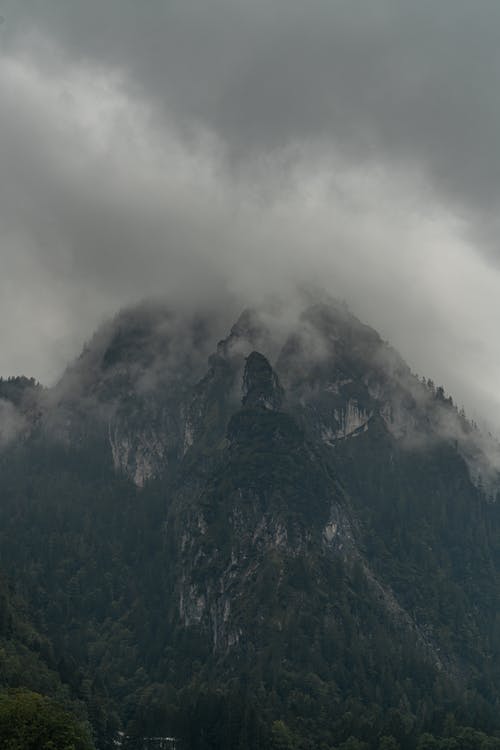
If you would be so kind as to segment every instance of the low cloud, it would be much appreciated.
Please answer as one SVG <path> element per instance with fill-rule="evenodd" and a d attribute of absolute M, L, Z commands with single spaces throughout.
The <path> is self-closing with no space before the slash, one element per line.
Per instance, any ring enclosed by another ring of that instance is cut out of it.
<path fill-rule="evenodd" d="M 405 3 L 378 0 L 364 3 L 260 3 L 152 3 L 139 12 L 135 3 L 110 1 L 67 5 L 53 0 L 37 7 L 18 1 L 1 3 L 0 52 L 0 161 L 3 175 L 0 185 L 0 374 L 30 374 L 49 384 L 55 380 L 104 318 L 144 298 L 161 295 L 173 308 L 222 311 L 228 321 L 246 306 L 259 306 L 278 296 L 294 297 L 297 284 L 315 283 L 349 304 L 352 310 L 394 344 L 414 369 L 443 384 L 470 413 L 500 425 L 500 346 L 497 335 L 499 272 L 495 242 L 500 188 L 498 134 L 500 107 L 496 95 L 499 8 L 488 2 Z"/>
<path fill-rule="evenodd" d="M 23 433 L 27 428 L 27 422 L 24 416 L 16 407 L 16 406 L 6 399 L 0 398 L 0 449 L 3 449 Z"/>

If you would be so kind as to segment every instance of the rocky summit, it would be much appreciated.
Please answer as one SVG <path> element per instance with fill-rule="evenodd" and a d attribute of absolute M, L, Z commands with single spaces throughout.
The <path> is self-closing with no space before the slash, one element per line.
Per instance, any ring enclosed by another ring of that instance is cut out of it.
<path fill-rule="evenodd" d="M 282 309 L 245 311 L 218 344 L 216 315 L 177 313 L 159 304 L 146 304 L 123 312 L 100 329 L 54 387 L 45 389 L 25 377 L 0 381 L 0 564 L 38 641 L 47 645 L 25 681 L 36 690 L 47 673 L 47 692 L 64 693 L 90 725 L 97 748 L 146 746 L 144 738 L 166 738 L 180 748 L 387 748 L 466 747 L 497 747 L 500 724 L 500 447 L 472 423 L 440 386 L 415 376 L 398 354 L 372 329 L 355 318 L 343 304 L 324 298 Z M 7 650 L 0 651 L 0 679 L 7 685 L 15 681 Z M 34 650 L 23 635 L 27 655 Z"/>

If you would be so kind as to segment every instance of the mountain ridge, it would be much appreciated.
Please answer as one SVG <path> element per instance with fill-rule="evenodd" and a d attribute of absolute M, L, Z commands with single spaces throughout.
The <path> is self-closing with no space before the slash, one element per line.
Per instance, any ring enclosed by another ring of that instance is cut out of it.
<path fill-rule="evenodd" d="M 495 614 L 500 607 L 500 522 L 495 447 L 467 422 L 441 388 L 416 378 L 398 354 L 340 304 L 322 301 L 290 315 L 245 310 L 226 337 L 213 346 L 207 321 L 146 307 L 124 313 L 102 330 L 53 389 L 41 392 L 36 418 L 0 452 L 0 564 L 26 593 L 56 649 L 77 664 L 76 695 L 94 703 L 96 690 L 104 713 L 96 727 L 101 747 L 113 746 L 109 730 L 117 713 L 127 734 L 181 736 L 188 747 L 269 747 L 272 722 L 285 720 L 300 747 L 308 748 L 307 737 L 330 748 L 354 736 L 363 742 L 389 735 L 408 749 L 421 731 L 443 732 L 444 716 L 451 711 L 479 729 L 494 731 L 500 669 L 500 631 Z M 370 716 L 373 738 L 363 726 L 362 715 Z M 349 713 L 359 725 L 355 733 L 346 718 Z M 190 713 L 199 717 L 190 728 Z"/>

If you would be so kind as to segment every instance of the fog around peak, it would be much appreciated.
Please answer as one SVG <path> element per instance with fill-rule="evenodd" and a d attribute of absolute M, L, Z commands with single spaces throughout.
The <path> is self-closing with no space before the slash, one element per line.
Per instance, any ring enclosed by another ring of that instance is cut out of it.
<path fill-rule="evenodd" d="M 297 285 L 316 285 L 349 304 L 351 310 L 393 344 L 414 369 L 442 384 L 470 414 L 500 426 L 500 348 L 496 322 L 500 312 L 497 210 L 500 194 L 500 105 L 498 97 L 500 7 L 485 0 L 473 4 L 452 0 L 441 3 L 314 1 L 306 5 L 281 0 L 248 3 L 220 0 L 138 4 L 115 0 L 75 3 L 2 0 L 0 4 L 0 148 L 1 336 L 0 375 L 25 374 L 53 384 L 103 320 L 125 307 L 159 295 L 172 309 L 213 310 L 231 325 L 244 307 L 264 307 L 275 298 L 297 299 Z"/>

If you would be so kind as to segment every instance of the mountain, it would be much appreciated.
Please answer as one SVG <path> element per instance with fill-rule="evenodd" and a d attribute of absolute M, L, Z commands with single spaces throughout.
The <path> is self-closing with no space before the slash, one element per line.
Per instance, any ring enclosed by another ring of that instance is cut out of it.
<path fill-rule="evenodd" d="M 119 725 L 128 737 L 177 736 L 185 748 L 359 748 L 470 747 L 498 747 L 500 692 L 500 577 L 499 446 L 460 413 L 441 387 L 417 378 L 393 349 L 343 305 L 325 297 L 282 308 L 245 311 L 224 338 L 216 344 L 217 316 L 170 311 L 157 302 L 126 310 L 100 329 L 54 388 L 44 389 L 25 379 L 0 382 L 0 494 L 0 565 L 36 615 L 36 628 L 51 640 L 61 676 L 74 698 L 86 702 L 99 747 L 113 747 Z"/>

